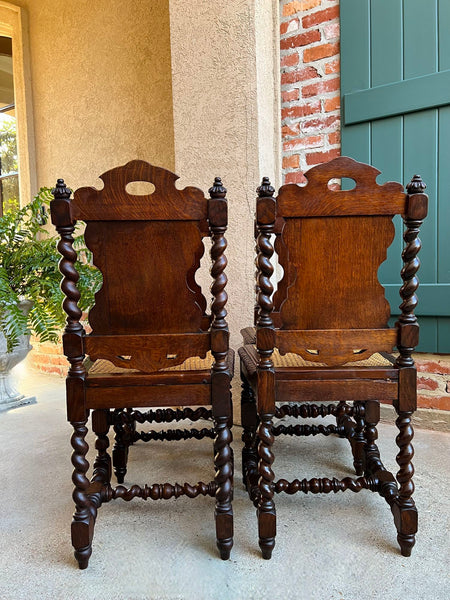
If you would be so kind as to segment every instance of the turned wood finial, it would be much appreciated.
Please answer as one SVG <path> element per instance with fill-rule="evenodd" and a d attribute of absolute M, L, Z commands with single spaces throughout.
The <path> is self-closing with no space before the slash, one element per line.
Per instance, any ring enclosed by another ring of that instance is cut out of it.
<path fill-rule="evenodd" d="M 220 177 L 215 177 L 213 185 L 208 191 L 209 193 L 212 198 L 224 198 L 226 195 L 227 191 L 225 187 L 223 186 L 222 181 Z"/>
<path fill-rule="evenodd" d="M 420 175 L 414 175 L 410 182 L 406 185 L 407 192 L 411 195 L 412 194 L 423 193 L 427 186 L 426 185 L 422 180 Z"/>
<path fill-rule="evenodd" d="M 72 214 L 71 204 L 72 204 L 71 198 L 72 190 L 67 187 L 63 179 L 58 179 L 55 186 L 51 191 L 53 198 L 50 204 L 51 219 L 53 224 L 60 234 L 60 229 L 74 225 L 74 221 Z"/>
<path fill-rule="evenodd" d="M 263 177 L 261 184 L 256 190 L 259 197 L 273 197 L 273 196 L 275 192 L 275 188 L 271 185 L 270 180 L 268 177 Z"/>
<path fill-rule="evenodd" d="M 69 199 L 72 192 L 72 190 L 65 185 L 64 179 L 59 178 L 57 181 L 55 189 L 54 187 L 51 192 L 55 199 L 65 200 Z"/>

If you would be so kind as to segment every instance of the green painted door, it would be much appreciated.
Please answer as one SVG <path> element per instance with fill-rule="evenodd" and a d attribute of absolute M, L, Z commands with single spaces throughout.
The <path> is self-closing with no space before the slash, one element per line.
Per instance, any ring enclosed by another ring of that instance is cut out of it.
<path fill-rule="evenodd" d="M 416 172 L 426 181 L 430 201 L 429 214 L 421 230 L 422 250 L 419 255 L 421 262 L 417 313 L 421 327 L 421 340 L 418 349 L 430 352 L 450 352 L 450 0 L 340 0 L 341 32 L 342 154 L 373 165 L 381 171 L 379 182 L 391 180 L 407 183 Z M 379 275 L 394 315 L 398 314 L 402 239 L 401 218 L 396 216 L 397 237 L 389 250 L 387 261 L 381 266 Z"/>

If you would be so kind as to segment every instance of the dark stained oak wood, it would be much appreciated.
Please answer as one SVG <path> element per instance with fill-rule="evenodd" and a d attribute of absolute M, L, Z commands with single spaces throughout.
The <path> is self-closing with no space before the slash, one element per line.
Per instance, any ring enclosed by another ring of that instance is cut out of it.
<path fill-rule="evenodd" d="M 355 366 L 353 369 L 348 362 L 349 366 L 333 368 L 322 367 L 318 368 L 304 368 L 297 370 L 287 367 L 276 367 L 277 376 L 277 380 L 287 380 L 291 379 L 302 380 L 312 380 L 316 381 L 327 380 L 337 380 L 337 381 L 349 379 L 353 380 L 357 379 L 378 380 L 386 380 L 397 381 L 399 378 L 399 372 L 396 368 Z"/>
<path fill-rule="evenodd" d="M 380 398 L 392 402 L 396 401 L 398 390 L 397 381 L 379 380 L 344 379 L 334 380 L 305 380 L 300 378 L 296 380 L 292 379 L 287 380 L 281 379 L 276 382 L 276 391 L 277 401 L 288 401 L 293 398 L 301 399 L 301 401 L 311 401 L 315 402 L 321 399 L 326 399 L 333 402 L 340 401 L 344 398 L 348 401 L 358 401 L 360 398 L 378 400 Z"/>
<path fill-rule="evenodd" d="M 382 185 L 377 184 L 376 179 L 380 172 L 373 167 L 343 156 L 309 170 L 305 176 L 308 182 L 306 186 L 298 186 L 294 184 L 287 184 L 280 188 L 277 199 L 277 215 L 292 218 L 298 217 L 357 216 L 372 215 L 376 216 L 385 215 L 405 214 L 407 197 L 401 184 L 394 182 L 388 182 Z M 332 179 L 344 177 L 353 179 L 356 185 L 351 191 L 331 190 L 328 186 L 328 182 Z"/>
<path fill-rule="evenodd" d="M 128 394 L 124 394 L 124 386 L 118 387 L 90 387 L 85 391 L 86 405 L 89 408 L 111 408 L 111 404 L 120 408 L 131 408 L 135 406 L 146 407 L 173 406 L 198 405 L 208 405 L 211 401 L 211 392 L 208 385 L 202 384 L 183 384 L 183 389 L 180 389 L 180 385 L 169 385 L 158 385 L 151 388 L 148 386 L 132 386 Z"/>
<path fill-rule="evenodd" d="M 114 365 L 125 368 L 135 369 L 149 373 L 154 372 L 183 363 L 186 359 L 192 356 L 198 356 L 204 359 L 211 346 L 210 333 L 201 333 L 199 334 L 183 334 L 123 335 L 119 336 L 111 335 L 90 335 L 85 337 L 85 346 L 86 352 L 93 361 L 102 358 L 111 361 Z"/>
<path fill-rule="evenodd" d="M 279 330 L 276 334 L 276 344 L 281 354 L 292 352 L 298 354 L 307 360 L 325 363 L 331 366 L 339 365 L 364 359 L 379 351 L 391 352 L 397 341 L 397 333 L 395 329 L 376 329 L 316 330 L 295 330 Z"/>
<path fill-rule="evenodd" d="M 394 228 L 391 217 L 350 217 L 287 219 L 283 232 L 283 238 L 289 250 L 289 272 L 290 280 L 286 298 L 280 309 L 282 329 L 365 329 L 386 327 L 390 312 L 383 288 L 377 278 L 378 268 L 386 258 L 387 248 L 394 238 Z M 375 231 L 377 237 L 372 241 Z"/>
<path fill-rule="evenodd" d="M 99 482 L 106 485 L 111 482 L 112 468 L 111 458 L 108 452 L 109 444 L 108 432 L 109 432 L 111 421 L 109 408 L 105 410 L 94 410 L 92 413 L 92 428 L 97 437 L 95 446 L 97 450 L 97 454 L 93 466 L 93 471 L 92 482 Z"/>
<path fill-rule="evenodd" d="M 412 443 L 414 432 L 411 420 L 417 405 L 416 371 L 412 354 L 418 341 L 418 325 L 414 310 L 417 304 L 416 292 L 419 284 L 416 274 L 421 264 L 417 256 L 421 246 L 419 231 L 428 209 L 428 197 L 423 193 L 426 187 L 419 176 L 415 175 L 407 187 L 408 195 L 407 211 L 404 220 L 405 227 L 404 236 L 405 245 L 402 255 L 404 265 L 401 274 L 403 284 L 400 290 L 402 301 L 400 308 L 402 312 L 396 324 L 400 331 L 399 354 L 396 362 L 400 370 L 400 382 L 398 398 L 394 405 L 398 415 L 396 422 L 399 432 L 396 440 L 399 450 L 396 459 L 399 466 L 397 477 L 400 488 L 392 509 L 398 534 L 397 538 L 404 556 L 410 556 L 413 545 L 414 547 L 418 523 L 417 510 L 412 496 L 414 491 L 412 458 L 414 454 Z"/>
<path fill-rule="evenodd" d="M 179 190 L 174 186 L 178 176 L 165 169 L 150 164 L 140 160 L 133 160 L 125 165 L 111 170 L 100 176 L 104 184 L 104 188 L 100 190 L 85 187 L 76 190 L 71 207 L 71 215 L 74 220 L 95 221 L 123 221 L 132 220 L 149 221 L 160 220 L 164 221 L 185 220 L 201 221 L 207 219 L 208 203 L 201 190 L 191 187 Z M 136 181 L 152 182 L 155 186 L 155 191 L 149 195 L 137 195 L 129 194 L 126 189 L 126 185 Z"/>
<path fill-rule="evenodd" d="M 259 500 L 257 509 L 259 538 L 259 545 L 264 559 L 270 559 L 274 548 L 276 532 L 276 517 L 273 486 L 274 474 L 272 467 L 274 456 L 272 449 L 274 438 L 272 433 L 273 419 L 275 412 L 275 372 L 273 366 L 272 358 L 274 339 L 271 339 L 271 344 L 266 343 L 265 347 L 259 350 L 260 359 L 256 369 L 257 383 L 257 405 L 259 424 L 257 429 L 258 449 L 258 472 L 259 476 L 258 487 Z M 263 331 L 272 329 L 271 313 L 273 309 L 272 293 L 273 289 L 271 278 L 273 271 L 270 259 L 273 254 L 273 248 L 270 237 L 274 231 L 276 206 L 273 198 L 274 190 L 268 179 L 264 178 L 261 185 L 258 189 L 257 218 L 257 229 L 259 234 L 257 239 L 258 299 L 257 336 Z M 266 336 L 267 343 L 271 337 Z"/>
<path fill-rule="evenodd" d="M 182 384 L 190 384 L 209 383 L 211 379 L 211 369 L 200 369 L 191 371 L 162 371 L 155 373 L 134 372 L 126 373 L 96 373 L 89 376 L 86 380 L 86 388 L 105 387 L 127 387 L 131 385 L 134 387 L 162 385 Z"/>
<path fill-rule="evenodd" d="M 103 274 L 103 286 L 96 295 L 96 302 L 89 315 L 89 321 L 93 334 L 113 335 L 163 333 L 193 333 L 209 327 L 209 322 L 203 320 L 204 311 L 198 302 L 196 290 L 187 285 L 187 277 L 192 285 L 192 275 L 199 266 L 203 251 L 202 236 L 197 224 L 192 221 L 181 222 L 139 221 L 88 222 L 85 234 L 86 245 L 93 251 L 95 264 Z M 123 304 L 129 305 L 129 316 L 123 320 Z M 150 311 L 144 299 L 152 300 Z M 174 255 L 174 240 L 177 240 L 177 249 Z M 134 285 L 130 286 L 128 281 L 133 281 Z M 168 260 L 171 255 L 174 259 Z"/>
<path fill-rule="evenodd" d="M 62 256 L 59 265 L 62 276 L 61 288 L 65 296 L 63 307 L 67 315 L 67 320 L 63 336 L 63 344 L 64 352 L 70 364 L 68 375 L 66 380 L 67 398 L 67 412 L 68 420 L 73 423 L 86 423 L 89 415 L 84 404 L 84 390 L 86 371 L 83 362 L 85 357 L 84 350 L 84 329 L 80 322 L 82 312 L 78 305 L 80 294 L 76 286 L 79 276 L 78 272 L 75 266 L 77 255 L 73 247 L 73 234 L 75 227 L 75 223 L 71 215 L 71 190 L 67 187 L 62 179 L 58 179 L 56 186 L 52 191 L 54 198 L 51 204 L 51 218 L 61 239 L 58 243 L 58 250 Z"/>
<path fill-rule="evenodd" d="M 60 265 L 67 323 L 63 337 L 63 347 L 70 364 L 67 380 L 67 415 L 73 427 L 72 454 L 75 509 L 72 525 L 72 542 L 80 569 L 86 568 L 91 555 L 94 526 L 98 510 L 103 503 L 118 498 L 129 501 L 134 498 L 168 499 L 173 497 L 207 495 L 215 497 L 216 542 L 222 559 L 228 559 L 233 543 L 233 458 L 231 447 L 232 410 L 230 384 L 233 373 L 233 354 L 229 347 L 229 334 L 226 319 L 226 247 L 227 209 L 226 190 L 217 177 L 206 199 L 198 188 L 177 189 L 175 174 L 142 161 L 133 161 L 102 174 L 104 189 L 80 188 L 73 197 L 63 180 L 58 180 L 51 206 L 52 221 L 61 237 L 58 247 L 62 257 Z M 189 439 L 214 438 L 214 479 L 208 483 L 162 484 L 112 488 L 111 483 L 112 469 L 121 485 L 126 475 L 129 449 L 136 442 Z M 72 236 L 77 219 L 86 221 L 85 240 L 103 277 L 103 284 L 95 297 L 95 304 L 88 316 L 92 332 L 87 336 L 80 321 L 78 274 Z M 212 300 L 209 314 L 206 300 L 195 278 L 204 250 L 203 239 L 206 235 L 212 239 L 211 256 Z M 169 422 L 188 418 L 212 420 L 211 427 L 141 432 L 136 431 L 136 423 Z M 88 420 L 91 413 L 97 453 L 93 465 L 93 476 L 88 480 Z M 129 185 L 135 182 L 152 183 L 153 193 L 143 195 L 131 194 Z M 111 426 L 116 437 L 111 462 L 108 433 Z M 153 407 L 152 418 L 135 407 Z"/>
<path fill-rule="evenodd" d="M 257 307 L 255 313 L 256 335 L 252 346 L 248 329 L 244 330 L 245 344 L 240 350 L 242 387 L 243 465 L 244 483 L 251 499 L 257 508 L 260 546 L 263 558 L 270 558 L 274 547 L 276 530 L 275 493 L 326 493 L 350 490 L 356 492 L 366 489 L 379 493 L 392 509 L 402 555 L 410 556 L 417 529 L 417 513 L 413 499 L 413 457 L 411 416 L 416 407 L 416 372 L 412 354 L 418 342 L 418 325 L 415 315 L 420 225 L 427 214 L 427 198 L 421 178 L 415 175 L 405 192 L 400 184 L 392 182 L 377 185 L 377 169 L 345 157 L 341 157 L 306 172 L 307 184 L 302 187 L 292 184 L 281 187 L 276 199 L 268 178 L 264 178 L 258 192 L 255 229 L 257 241 L 256 276 Z M 274 435 L 319 435 L 344 437 L 349 440 L 357 478 L 331 479 L 325 477 L 290 481 L 274 479 Z M 378 278 L 378 270 L 394 237 L 393 216 L 401 213 L 405 224 L 400 315 L 395 327 L 388 328 L 390 308 Z M 376 443 L 381 401 L 392 402 L 397 412 L 398 473 L 396 478 L 384 466 Z M 288 416 L 299 418 L 335 416 L 337 425 L 309 425 L 274 424 L 273 419 Z M 351 191 L 333 190 L 328 187 L 329 180 L 343 177 L 354 179 L 355 187 Z M 284 273 L 274 295 L 272 282 L 274 250 Z M 378 353 L 390 353 L 396 346 L 399 352 L 398 359 Z M 320 404 L 324 399 L 334 404 Z"/>
<path fill-rule="evenodd" d="M 214 361 L 211 372 L 211 396 L 217 400 L 212 403 L 212 413 L 215 425 L 214 454 L 215 477 L 214 482 L 216 486 L 215 496 L 216 500 L 215 513 L 217 546 L 222 559 L 228 559 L 233 543 L 233 515 L 231 503 L 233 492 L 233 457 L 231 447 L 232 435 L 229 427 L 232 422 L 232 403 L 230 387 L 230 372 L 227 360 L 227 355 L 229 344 L 229 333 L 226 318 L 226 305 L 228 297 L 225 289 L 227 282 L 225 271 L 227 260 L 225 254 L 227 243 L 225 236 L 227 221 L 227 204 L 225 199 L 226 191 L 220 178 L 216 177 L 213 185 L 209 190 L 210 197 L 209 208 L 209 220 L 212 243 L 211 250 L 211 274 L 214 280 L 211 289 L 213 299 L 211 307 L 212 316 L 211 331 L 211 350 L 214 357 Z"/>

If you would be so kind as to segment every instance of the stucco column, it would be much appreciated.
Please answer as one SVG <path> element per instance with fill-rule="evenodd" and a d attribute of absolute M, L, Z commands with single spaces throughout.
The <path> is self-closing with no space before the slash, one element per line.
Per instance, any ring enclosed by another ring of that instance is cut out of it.
<path fill-rule="evenodd" d="M 175 150 L 175 170 L 181 177 L 180 186 L 197 185 L 206 191 L 216 175 L 221 176 L 228 191 L 229 207 L 227 290 L 229 295 L 228 310 L 232 345 L 238 348 L 241 338 L 238 330 L 253 323 L 254 289 L 254 248 L 253 229 L 256 189 L 263 175 L 268 175 L 274 185 L 278 185 L 280 169 L 279 134 L 278 2 L 274 0 L 201 0 L 197 2 L 170 0 L 170 21 Z"/>

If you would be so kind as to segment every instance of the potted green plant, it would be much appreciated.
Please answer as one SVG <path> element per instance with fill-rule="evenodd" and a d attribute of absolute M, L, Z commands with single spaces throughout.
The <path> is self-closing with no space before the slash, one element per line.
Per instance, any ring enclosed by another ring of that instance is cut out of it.
<path fill-rule="evenodd" d="M 20 209 L 16 202 L 10 202 L 8 208 L 0 219 L 0 412 L 24 403 L 25 399 L 15 388 L 11 381 L 9 374 L 11 369 L 26 356 L 31 349 L 30 337 L 33 333 L 40 341 L 57 341 L 65 322 L 65 314 L 62 309 L 63 295 L 60 288 L 61 275 L 57 266 L 61 257 L 56 247 L 57 239 L 46 230 L 47 210 L 52 196 L 49 188 L 41 188 L 37 196 L 28 204 Z M 76 265 L 80 276 L 78 286 L 82 294 L 80 308 L 85 311 L 93 304 L 95 292 L 99 289 L 102 280 L 100 272 L 91 264 L 91 252 L 85 247 L 83 235 L 78 233 L 75 237 L 75 245 L 80 259 Z"/>

